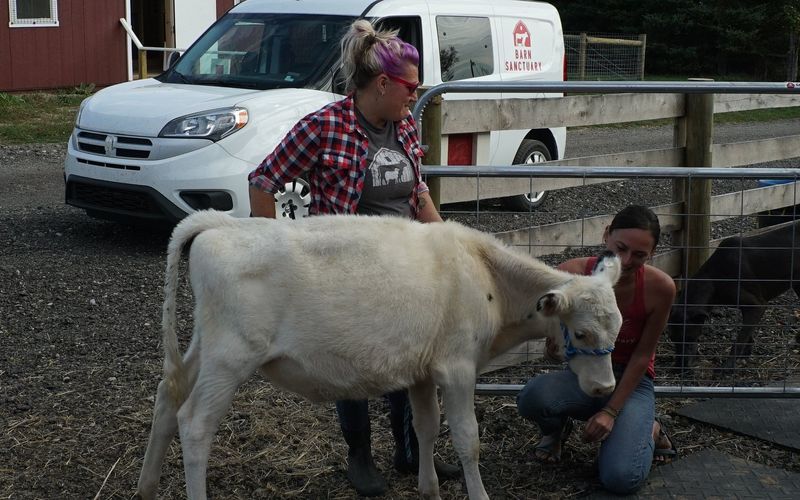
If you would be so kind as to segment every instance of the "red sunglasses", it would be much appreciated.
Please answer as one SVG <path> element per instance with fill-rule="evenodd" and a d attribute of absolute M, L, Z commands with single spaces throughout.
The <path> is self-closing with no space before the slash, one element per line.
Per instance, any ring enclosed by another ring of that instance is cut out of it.
<path fill-rule="evenodd" d="M 386 73 L 387 78 L 406 87 L 410 95 L 414 93 L 420 86 L 421 82 L 413 83 L 398 77 Z"/>

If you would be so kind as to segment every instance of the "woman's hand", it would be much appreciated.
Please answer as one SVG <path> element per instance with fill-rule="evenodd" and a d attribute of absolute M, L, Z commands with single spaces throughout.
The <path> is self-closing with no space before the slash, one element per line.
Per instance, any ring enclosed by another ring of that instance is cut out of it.
<path fill-rule="evenodd" d="M 545 341 L 545 350 L 544 355 L 545 359 L 551 362 L 558 363 L 562 362 L 563 358 L 562 353 L 559 352 L 559 347 L 554 339 L 548 336 Z"/>
<path fill-rule="evenodd" d="M 603 441 L 609 436 L 614 426 L 615 420 L 610 414 L 604 411 L 599 411 L 585 422 L 583 437 L 584 441 L 589 442 Z"/>

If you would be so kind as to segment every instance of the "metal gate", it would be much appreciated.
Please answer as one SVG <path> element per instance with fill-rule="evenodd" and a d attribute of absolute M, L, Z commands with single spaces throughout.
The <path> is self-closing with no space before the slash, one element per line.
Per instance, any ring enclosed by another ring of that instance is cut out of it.
<path fill-rule="evenodd" d="M 696 270 L 724 238 L 774 230 L 773 223 L 792 224 L 800 198 L 798 192 L 800 168 L 736 168 L 653 166 L 641 167 L 536 165 L 501 166 L 425 166 L 422 171 L 428 178 L 446 182 L 450 179 L 469 179 L 475 191 L 474 201 L 441 205 L 444 217 L 491 232 L 512 246 L 554 265 L 571 257 L 596 255 L 602 241 L 602 232 L 617 210 L 632 202 L 649 205 L 659 217 L 664 235 L 651 264 L 668 271 L 681 289 L 689 285 Z M 733 299 L 714 305 L 696 337 L 698 322 L 685 321 L 668 325 L 672 335 L 663 334 L 657 350 L 657 395 L 673 397 L 800 397 L 800 306 L 795 292 L 794 253 L 800 245 L 792 239 L 778 244 L 790 251 L 790 262 L 775 263 L 785 267 L 787 275 L 776 278 L 786 290 L 772 299 L 755 327 L 751 352 L 732 363 L 727 359 L 743 323 L 740 309 L 743 288 L 747 287 L 741 263 L 718 283 L 736 289 Z M 783 84 L 735 84 L 703 82 L 660 85 L 632 83 L 594 85 L 559 83 L 467 84 L 459 82 L 433 88 L 423 95 L 414 111 L 416 118 L 433 95 L 466 87 L 469 92 L 517 90 L 521 92 L 591 91 L 634 92 L 738 93 L 757 92 L 795 93 L 794 87 Z M 508 212 L 483 193 L 484 187 L 510 178 L 528 180 L 531 192 L 544 179 L 571 180 L 572 200 L 586 200 L 607 192 L 629 194 L 619 197 L 618 204 L 603 214 L 579 202 L 558 204 L 558 191 L 554 191 L 551 211 Z M 539 372 L 563 368 L 543 360 L 541 340 L 524 345 L 492 361 L 478 381 L 477 392 L 495 394 L 515 394 L 530 377 Z M 705 240 L 690 236 L 701 225 L 710 235 Z M 800 148 L 795 148 L 786 158 L 800 157 Z M 709 187 L 718 184 L 714 195 Z"/>

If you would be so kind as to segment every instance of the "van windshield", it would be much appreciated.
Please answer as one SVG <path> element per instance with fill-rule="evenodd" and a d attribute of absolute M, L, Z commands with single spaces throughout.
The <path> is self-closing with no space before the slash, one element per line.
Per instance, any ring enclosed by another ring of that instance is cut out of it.
<path fill-rule="evenodd" d="M 354 17 L 284 14 L 247 14 L 227 14 L 190 47 L 172 68 L 156 79 L 163 82 L 261 89 L 288 88 L 320 88 L 330 81 L 332 66 L 340 54 L 340 41 Z"/>

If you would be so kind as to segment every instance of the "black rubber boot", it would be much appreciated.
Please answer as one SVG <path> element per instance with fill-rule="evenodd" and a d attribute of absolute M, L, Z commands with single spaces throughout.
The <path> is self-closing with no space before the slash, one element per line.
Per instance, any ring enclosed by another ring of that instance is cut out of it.
<path fill-rule="evenodd" d="M 348 465 L 347 476 L 350 482 L 359 494 L 366 497 L 380 496 L 386 493 L 388 489 L 387 483 L 380 473 L 375 465 L 371 452 L 371 448 L 369 444 L 364 445 L 366 446 L 350 447 L 348 454 Z"/>
<path fill-rule="evenodd" d="M 411 408 L 406 393 L 403 391 L 390 394 L 389 398 L 391 406 L 390 417 L 392 432 L 395 442 L 394 466 L 397 471 L 404 474 L 418 474 L 419 466 L 418 441 L 413 426 L 413 420 Z M 434 465 L 438 478 L 442 480 L 457 478 L 461 476 L 461 469 L 456 465 L 445 463 L 434 457 Z"/>
<path fill-rule="evenodd" d="M 387 484 L 375 465 L 371 451 L 371 431 L 368 410 L 368 405 L 366 401 L 337 401 L 336 406 L 342 433 L 349 448 L 348 453 L 348 462 L 347 477 L 355 489 L 360 495 L 368 497 L 383 495 L 388 489 Z"/>

